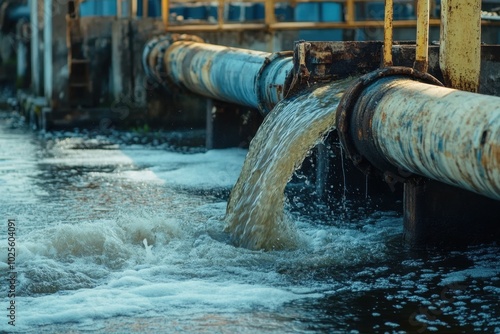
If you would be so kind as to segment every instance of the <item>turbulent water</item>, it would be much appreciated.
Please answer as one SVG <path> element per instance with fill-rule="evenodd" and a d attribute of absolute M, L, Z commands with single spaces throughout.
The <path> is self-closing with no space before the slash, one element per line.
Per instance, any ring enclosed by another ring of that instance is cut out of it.
<path fill-rule="evenodd" d="M 284 190 L 294 171 L 300 167 L 308 152 L 321 141 L 327 132 L 335 128 L 335 111 L 344 91 L 353 80 L 347 79 L 308 91 L 290 100 L 286 100 L 277 105 L 266 118 L 252 142 L 240 176 L 232 192 L 228 203 L 226 219 L 228 224 L 227 229 L 231 234 L 235 244 L 252 249 L 283 249 L 296 247 L 300 240 L 292 222 L 287 221 L 284 211 Z"/>
<path fill-rule="evenodd" d="M 0 112 L 0 283 L 0 332 L 35 333 L 324 333 L 394 333 L 436 331 L 455 333 L 500 333 L 500 248 L 496 245 L 482 245 L 451 252 L 435 250 L 411 251 L 401 245 L 402 219 L 395 212 L 376 212 L 352 222 L 330 213 L 313 217 L 297 211 L 288 223 L 300 240 L 291 248 L 257 251 L 234 246 L 230 233 L 224 232 L 227 198 L 241 171 L 247 151 L 242 149 L 212 150 L 185 147 L 181 138 L 187 134 L 147 134 L 132 132 L 89 133 L 80 131 L 37 133 L 30 131 L 16 114 Z M 7 294 L 7 281 L 10 271 L 7 261 L 7 219 L 16 220 L 16 327 L 8 325 L 7 308 L 12 299 Z M 307 208 L 312 205 L 298 194 L 292 201 Z"/>

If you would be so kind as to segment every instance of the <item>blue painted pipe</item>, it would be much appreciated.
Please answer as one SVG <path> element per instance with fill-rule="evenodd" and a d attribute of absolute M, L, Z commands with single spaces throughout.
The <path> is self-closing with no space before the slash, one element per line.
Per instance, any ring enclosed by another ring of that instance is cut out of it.
<path fill-rule="evenodd" d="M 175 42 L 161 42 L 154 44 L 149 43 L 143 53 L 143 65 L 146 72 L 150 77 L 163 84 L 167 83 L 184 88 L 201 95 L 214 99 L 259 109 L 263 114 L 267 114 L 277 103 L 285 97 L 291 82 L 293 66 L 292 52 L 270 53 L 227 47 L 202 43 L 191 40 L 179 40 Z"/>

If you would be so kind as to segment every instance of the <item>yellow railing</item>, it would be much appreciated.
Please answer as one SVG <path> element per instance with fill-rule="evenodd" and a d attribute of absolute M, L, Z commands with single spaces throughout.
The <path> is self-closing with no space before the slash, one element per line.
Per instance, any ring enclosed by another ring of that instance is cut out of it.
<path fill-rule="evenodd" d="M 255 30 L 266 30 L 270 31 L 283 30 L 324 29 L 349 29 L 379 27 L 383 29 L 384 25 L 383 19 L 360 20 L 356 19 L 356 3 L 383 3 L 383 0 L 338 0 L 334 1 L 320 0 L 311 1 L 307 0 L 250 0 L 230 1 L 226 0 L 210 1 L 202 1 L 178 0 L 174 1 L 166 0 L 161 0 L 162 19 L 168 31 L 177 32 L 210 31 Z M 343 5 L 343 20 L 338 22 L 305 22 L 301 21 L 285 22 L 279 22 L 276 17 L 275 12 L 275 3 L 288 3 L 293 7 L 300 3 L 322 3 L 338 3 Z M 197 21 L 189 20 L 172 22 L 170 19 L 170 8 L 171 4 L 194 3 L 214 3 L 216 1 L 218 5 L 217 10 L 217 21 L 212 23 L 207 20 L 201 20 Z M 224 9 L 226 5 L 231 3 L 263 3 L 265 10 L 264 20 L 259 22 L 249 22 L 227 23 L 224 19 Z M 416 19 L 401 19 L 393 21 L 393 28 L 417 27 L 417 23 Z M 131 3 L 129 15 L 134 17 L 137 13 L 137 4 L 138 0 L 117 0 L 118 13 L 121 13 L 121 3 L 124 1 Z M 416 4 L 416 1 L 410 0 L 394 0 L 394 4 Z M 439 18 L 432 18 L 428 21 L 430 26 L 439 26 L 440 22 Z M 500 21 L 483 21 L 483 25 L 500 25 Z M 142 8 L 143 13 L 148 13 L 148 1 L 143 1 Z M 431 8 L 433 8 L 435 1 L 431 1 Z"/>

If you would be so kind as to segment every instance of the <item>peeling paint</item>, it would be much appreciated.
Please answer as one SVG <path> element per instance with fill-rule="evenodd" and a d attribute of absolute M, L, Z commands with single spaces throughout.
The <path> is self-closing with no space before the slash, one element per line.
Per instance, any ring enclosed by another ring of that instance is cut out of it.
<path fill-rule="evenodd" d="M 379 93 L 362 97 L 369 100 L 366 104 L 367 108 L 373 108 L 373 125 L 371 129 L 377 150 L 396 167 L 443 182 L 476 192 L 491 198 L 500 200 L 500 98 L 460 91 L 442 87 L 433 87 L 429 90 L 429 85 L 411 80 L 401 79 L 382 79 L 373 90 L 379 90 Z M 406 99 L 405 109 L 400 107 L 402 99 Z M 406 126 L 411 118 L 413 126 Z M 417 141 L 412 140 L 417 137 Z"/>

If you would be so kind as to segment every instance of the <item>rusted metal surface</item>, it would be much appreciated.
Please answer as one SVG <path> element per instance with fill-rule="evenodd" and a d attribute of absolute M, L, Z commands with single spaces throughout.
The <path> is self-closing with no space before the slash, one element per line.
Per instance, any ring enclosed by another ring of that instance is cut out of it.
<path fill-rule="evenodd" d="M 298 91 L 319 82 L 326 82 L 361 74 L 365 74 L 378 68 L 380 64 L 380 60 L 382 56 L 382 42 L 310 42 L 300 41 L 295 44 L 294 53 L 294 78 L 291 87 L 292 92 Z"/>
<path fill-rule="evenodd" d="M 233 95 L 237 96 L 238 105 L 256 106 L 255 77 L 261 67 L 266 55 L 264 53 L 247 50 L 240 52 L 230 48 L 216 45 L 185 42 L 176 42 L 167 50 L 164 60 L 166 69 L 171 80 L 178 85 L 201 95 L 223 101 L 230 102 Z"/>
<path fill-rule="evenodd" d="M 385 3 L 384 29 L 384 42 L 383 63 L 384 67 L 388 67 L 393 65 L 392 56 L 393 32 L 393 0 L 386 0 Z"/>
<path fill-rule="evenodd" d="M 500 97 L 480 95 L 419 82 L 404 75 L 388 76 L 375 80 L 376 74 L 371 74 L 361 79 L 345 97 L 339 106 L 337 117 L 337 124 L 339 135 L 344 137 L 345 145 L 354 160 L 361 166 L 370 170 L 372 165 L 386 172 L 384 176 L 399 178 L 409 177 L 413 173 L 481 194 L 496 200 L 500 200 Z M 352 114 L 345 111 L 352 108 Z"/>
<path fill-rule="evenodd" d="M 481 54 L 481 0 L 443 0 L 441 5 L 442 13 L 440 63 L 446 86 L 466 91 L 477 92 L 479 85 Z"/>
<path fill-rule="evenodd" d="M 288 90 L 286 86 L 293 67 L 291 54 L 281 53 L 275 55 L 263 52 L 192 42 L 178 41 L 167 48 L 164 58 L 165 69 L 168 74 L 169 79 L 177 85 L 204 96 L 223 101 L 260 109 L 262 113 L 267 113 L 276 103 L 283 99 Z"/>
<path fill-rule="evenodd" d="M 428 67 L 428 50 L 429 28 L 429 6 L 430 0 L 417 0 L 417 25 L 416 48 L 416 53 L 414 67 L 417 71 L 426 72 Z"/>
<path fill-rule="evenodd" d="M 358 74 L 366 74 L 379 68 L 383 54 L 383 42 L 314 42 L 300 41 L 295 44 L 294 53 L 294 69 L 295 77 L 291 88 L 294 92 L 319 82 L 326 82 Z M 482 65 L 480 93 L 500 96 L 500 74 L 500 46 L 484 45 L 481 48 Z M 407 42 L 395 42 L 392 49 L 393 62 L 395 66 L 413 67 L 416 59 L 416 44 Z M 429 45 L 428 50 L 428 72 L 440 81 L 444 81 L 439 62 L 439 45 Z"/>
<path fill-rule="evenodd" d="M 256 79 L 256 86 L 258 109 L 262 111 L 266 114 L 281 100 L 287 96 L 288 90 L 292 79 L 291 60 L 293 56 L 293 52 L 289 51 L 270 54 L 265 61 L 263 65 L 260 69 Z"/>
<path fill-rule="evenodd" d="M 197 36 L 184 34 L 167 34 L 165 35 L 156 37 L 150 40 L 144 47 L 142 55 L 142 62 L 143 68 L 148 78 L 152 80 L 157 84 L 164 86 L 168 86 L 168 77 L 165 71 L 163 59 L 165 53 L 169 46 L 178 41 L 193 41 L 201 43 L 204 41 Z"/>
<path fill-rule="evenodd" d="M 393 59 L 395 66 L 413 67 L 415 70 L 419 70 L 415 67 L 416 57 L 416 47 L 413 43 L 411 44 L 405 44 L 393 45 Z M 439 45 L 429 45 L 428 49 L 427 68 L 425 72 L 427 72 L 436 78 L 443 83 L 443 79 L 439 64 Z"/>
<path fill-rule="evenodd" d="M 380 171 L 385 174 L 386 182 L 391 183 L 393 181 L 403 181 L 403 177 L 409 176 L 409 174 L 399 175 L 398 168 L 393 165 L 382 155 L 377 151 L 373 138 L 371 126 L 373 117 L 374 109 L 370 106 L 365 105 L 366 99 L 364 98 L 365 90 L 370 87 L 382 78 L 394 78 L 405 77 L 438 86 L 442 85 L 439 81 L 429 74 L 417 71 L 408 67 L 388 67 L 374 71 L 358 79 L 355 84 L 345 92 L 337 110 L 336 121 L 337 131 L 339 135 L 339 139 L 347 154 L 354 164 L 366 174 L 371 174 L 376 171 Z"/>

